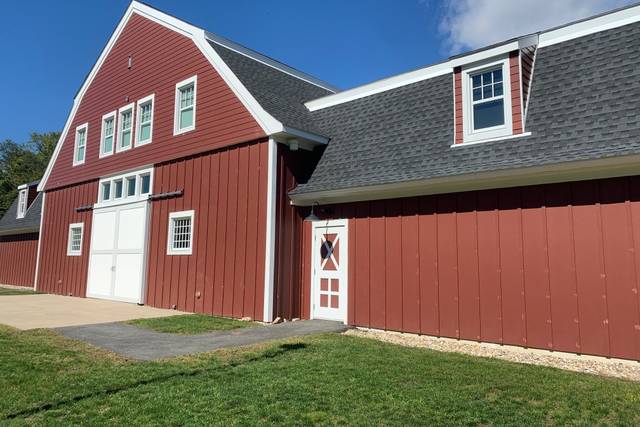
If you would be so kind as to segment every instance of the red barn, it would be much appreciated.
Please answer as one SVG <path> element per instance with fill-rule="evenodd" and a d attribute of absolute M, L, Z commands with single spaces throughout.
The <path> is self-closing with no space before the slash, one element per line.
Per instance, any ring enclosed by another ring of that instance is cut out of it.
<path fill-rule="evenodd" d="M 640 55 L 640 6 L 631 7 L 452 57 L 441 63 L 343 91 L 263 55 L 135 1 L 130 6 L 79 91 L 52 160 L 40 184 L 44 202 L 37 290 L 59 294 L 119 300 L 182 310 L 271 321 L 274 317 L 331 319 L 365 327 L 640 360 L 640 249 L 639 157 L 640 153 Z"/>

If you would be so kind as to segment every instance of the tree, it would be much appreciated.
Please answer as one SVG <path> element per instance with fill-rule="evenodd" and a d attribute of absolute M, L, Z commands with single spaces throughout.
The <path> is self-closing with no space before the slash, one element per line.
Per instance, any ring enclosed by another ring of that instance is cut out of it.
<path fill-rule="evenodd" d="M 10 207 L 17 195 L 17 187 L 22 184 L 38 180 L 42 177 L 60 136 L 60 132 L 49 132 L 45 133 L 32 133 L 29 141 L 22 143 L 17 143 L 11 140 L 0 141 L 0 217 Z"/>

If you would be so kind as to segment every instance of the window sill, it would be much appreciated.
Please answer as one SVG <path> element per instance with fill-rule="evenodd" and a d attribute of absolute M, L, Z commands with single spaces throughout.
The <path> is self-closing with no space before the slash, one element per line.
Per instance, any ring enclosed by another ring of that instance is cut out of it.
<path fill-rule="evenodd" d="M 195 126 L 192 127 L 179 130 L 174 130 L 173 136 L 178 136 L 195 130 Z"/>
<path fill-rule="evenodd" d="M 503 141 L 517 139 L 530 136 L 532 135 L 531 131 L 519 134 L 506 136 L 472 141 L 455 144 L 455 143 L 450 146 L 450 148 L 456 148 L 468 146 L 481 144 L 489 142 Z"/>

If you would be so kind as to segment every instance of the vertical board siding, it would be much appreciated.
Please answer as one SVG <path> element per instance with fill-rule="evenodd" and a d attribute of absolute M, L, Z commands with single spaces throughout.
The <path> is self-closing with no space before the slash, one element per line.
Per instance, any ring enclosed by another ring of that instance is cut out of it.
<path fill-rule="evenodd" d="M 162 162 L 257 139 L 264 136 L 264 131 L 193 42 L 188 38 L 135 13 L 123 30 L 83 97 L 64 141 L 56 163 L 47 182 L 46 190 L 75 183 L 141 166 Z M 155 94 L 153 110 L 153 134 L 151 143 L 99 159 L 99 151 L 102 116 L 151 94 Z M 173 135 L 174 126 L 175 84 L 196 75 L 197 79 L 195 130 L 177 136 Z M 72 167 L 73 153 L 76 127 L 85 123 L 89 123 L 85 164 Z M 129 55 L 132 59 L 132 69 L 127 68 Z"/>
<path fill-rule="evenodd" d="M 640 360 L 640 301 L 638 293 L 640 260 L 640 177 L 632 177 L 472 192 L 338 205 L 325 208 L 332 218 L 349 218 L 350 241 L 349 268 L 350 323 L 359 326 L 620 358 Z M 309 292 L 311 270 L 306 269 L 302 278 L 305 293 Z M 310 258 L 307 223 L 305 238 L 306 258 Z"/>
<path fill-rule="evenodd" d="M 264 282 L 264 252 L 257 249 L 265 246 L 265 236 L 266 194 L 267 172 L 267 142 L 258 142 L 156 165 L 154 172 L 154 193 L 184 190 L 183 196 L 152 201 L 146 300 L 148 305 L 165 308 L 175 307 L 180 310 L 236 317 L 262 318 L 262 298 Z M 191 255 L 167 255 L 168 219 L 170 212 L 194 210 L 193 250 Z"/>
<path fill-rule="evenodd" d="M 33 287 L 34 283 L 38 242 L 38 233 L 27 233 L 23 234 L 6 236 L 0 236 L 0 284 L 19 286 Z"/>
<path fill-rule="evenodd" d="M 91 234 L 92 211 L 76 212 L 76 208 L 83 206 L 92 205 L 96 202 L 98 191 L 98 181 L 90 182 L 46 192 L 46 201 L 43 213 L 43 226 L 39 269 L 38 290 L 44 292 L 63 295 L 86 296 L 87 275 Z M 81 256 L 67 256 L 68 230 L 71 223 L 84 223 Z"/>

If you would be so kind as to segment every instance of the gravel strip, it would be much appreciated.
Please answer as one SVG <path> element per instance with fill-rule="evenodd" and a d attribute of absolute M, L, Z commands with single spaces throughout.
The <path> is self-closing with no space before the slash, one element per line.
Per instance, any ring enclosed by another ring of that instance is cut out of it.
<path fill-rule="evenodd" d="M 461 341 L 448 338 L 441 338 L 388 331 L 361 329 L 352 329 L 345 332 L 346 335 L 375 339 L 403 346 L 425 348 L 437 351 L 460 353 L 475 356 L 494 358 L 514 362 L 553 367 L 578 372 L 624 379 L 634 381 L 640 381 L 640 362 L 615 359 L 607 359 L 602 357 L 590 356 L 534 349 L 528 349 L 512 346 L 503 346 L 498 344 Z"/>

